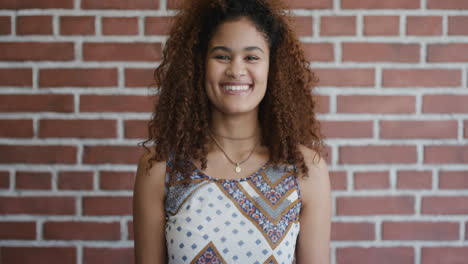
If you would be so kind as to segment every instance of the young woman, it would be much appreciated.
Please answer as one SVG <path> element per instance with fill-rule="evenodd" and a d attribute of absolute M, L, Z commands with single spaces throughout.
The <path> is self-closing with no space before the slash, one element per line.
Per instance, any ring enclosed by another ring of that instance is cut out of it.
<path fill-rule="evenodd" d="M 314 113 L 316 103 L 310 92 L 316 81 L 300 48 L 300 44 L 292 29 L 286 7 L 276 0 L 191 0 L 185 2 L 176 18 L 164 49 L 162 62 L 155 72 L 155 79 L 161 90 L 149 127 L 149 139 L 143 143 L 154 142 L 140 158 L 134 190 L 134 220 L 135 258 L 137 264 L 156 263 L 275 263 L 328 264 L 330 252 L 331 205 L 330 184 L 319 125 Z"/>

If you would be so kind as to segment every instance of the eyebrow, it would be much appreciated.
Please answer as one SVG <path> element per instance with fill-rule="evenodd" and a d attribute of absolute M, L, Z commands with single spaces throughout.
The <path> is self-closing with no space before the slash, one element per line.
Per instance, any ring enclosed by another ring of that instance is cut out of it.
<path fill-rule="evenodd" d="M 231 52 L 232 50 L 230 48 L 223 46 L 217 46 L 213 47 L 210 51 L 210 53 L 216 50 L 222 50 L 227 52 Z M 250 47 L 245 47 L 244 49 L 245 51 L 258 50 L 263 53 L 264 53 L 262 49 L 256 46 L 248 46 Z"/>

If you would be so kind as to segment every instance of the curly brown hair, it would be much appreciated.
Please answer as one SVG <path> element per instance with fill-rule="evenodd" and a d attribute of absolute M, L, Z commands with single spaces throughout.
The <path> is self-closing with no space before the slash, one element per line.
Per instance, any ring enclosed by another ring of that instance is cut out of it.
<path fill-rule="evenodd" d="M 159 98 L 148 126 L 149 139 L 142 143 L 146 150 L 151 151 L 145 144 L 152 142 L 156 143 L 152 147 L 154 151 L 148 162 L 150 168 L 153 161 L 165 161 L 173 154 L 175 169 L 170 177 L 172 181 L 176 172 L 182 173 L 188 182 L 190 172 L 187 160 L 200 160 L 202 170 L 206 169 L 209 137 L 208 132 L 211 115 L 210 102 L 204 88 L 205 68 L 205 58 L 209 41 L 221 23 L 245 17 L 250 19 L 259 31 L 263 33 L 269 45 L 270 51 L 270 65 L 267 91 L 259 106 L 259 119 L 262 135 L 262 144 L 268 148 L 270 155 L 270 162 L 274 164 L 285 163 L 294 164 L 307 176 L 308 169 L 298 145 L 301 144 L 314 150 L 320 156 L 326 155 L 319 123 L 315 115 L 316 101 L 310 92 L 318 81 L 303 53 L 300 43 L 292 29 L 292 19 L 286 6 L 280 0 L 189 0 L 183 2 L 175 18 L 168 38 L 163 50 L 162 62 L 156 69 L 154 73 L 155 80 L 160 89 Z"/>

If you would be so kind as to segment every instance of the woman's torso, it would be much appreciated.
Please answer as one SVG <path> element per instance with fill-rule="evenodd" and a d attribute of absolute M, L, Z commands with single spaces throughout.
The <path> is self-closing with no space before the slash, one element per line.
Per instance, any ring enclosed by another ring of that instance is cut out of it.
<path fill-rule="evenodd" d="M 300 193 L 293 165 L 285 165 L 275 166 L 268 162 L 254 173 L 246 177 L 237 179 L 221 179 L 208 176 L 189 162 L 192 169 L 190 184 L 184 185 L 182 176 L 178 173 L 176 183 L 169 184 L 169 174 L 173 165 L 171 157 L 167 162 L 166 188 L 166 199 L 165 203 L 166 219 L 165 231 L 168 254 L 168 263 L 240 263 L 244 264 L 255 263 L 280 263 L 289 264 L 293 262 L 296 242 L 300 227 L 299 218 L 301 207 Z"/>

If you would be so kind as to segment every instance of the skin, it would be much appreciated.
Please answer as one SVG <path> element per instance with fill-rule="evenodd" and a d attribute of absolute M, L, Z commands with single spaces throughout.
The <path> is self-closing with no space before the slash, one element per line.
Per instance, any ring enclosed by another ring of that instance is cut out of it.
<path fill-rule="evenodd" d="M 211 130 L 222 147 L 232 160 L 238 161 L 246 159 L 260 138 L 258 115 L 258 106 L 266 92 L 269 63 L 269 47 L 264 35 L 257 30 L 249 19 L 243 18 L 221 24 L 210 41 L 206 58 L 205 88 L 212 105 Z M 331 200 L 329 174 L 326 162 L 322 159 L 315 158 L 313 150 L 300 145 L 299 147 L 309 168 L 308 178 L 298 177 L 303 207 L 300 218 L 301 229 L 298 238 L 296 249 L 296 264 L 330 264 L 330 253 L 329 249 L 331 220 Z M 164 193 L 165 162 L 156 162 L 147 174 L 145 174 L 146 162 L 152 153 L 147 153 L 141 156 L 138 167 L 134 190 L 134 205 L 135 264 L 166 263 L 164 230 L 165 226 Z M 257 146 L 251 156 L 242 166 L 242 173 L 234 173 L 234 167 L 215 143 L 211 141 L 208 146 L 208 167 L 204 173 L 217 178 L 242 178 L 250 175 L 266 162 L 269 156 L 267 147 Z M 252 84 L 252 89 L 248 94 L 238 95 L 231 95 L 224 93 L 221 84 L 227 82 L 239 82 Z M 192 161 L 196 166 L 200 167 L 196 161 Z"/>

